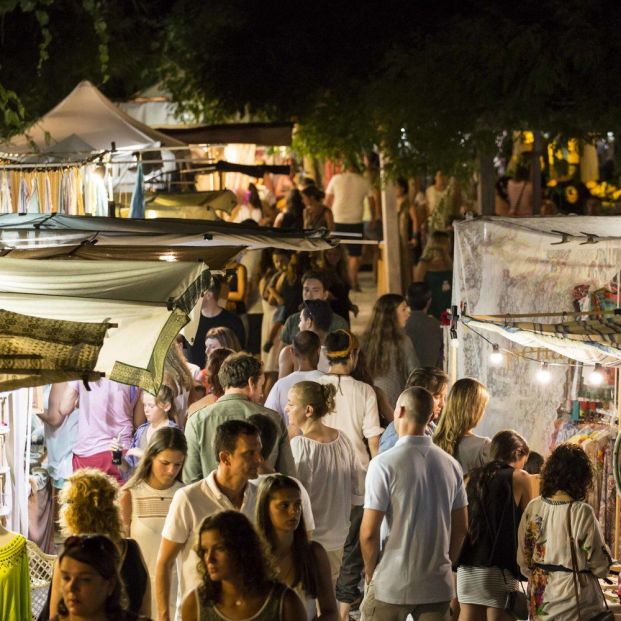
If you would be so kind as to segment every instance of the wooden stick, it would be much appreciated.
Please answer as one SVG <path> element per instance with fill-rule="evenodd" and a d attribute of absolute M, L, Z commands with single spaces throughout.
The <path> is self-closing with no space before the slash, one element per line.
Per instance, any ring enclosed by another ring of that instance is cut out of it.
<path fill-rule="evenodd" d="M 608 310 L 604 311 L 588 311 L 578 312 L 574 311 L 556 312 L 528 313 L 507 314 L 497 315 L 462 315 L 465 317 L 471 319 L 485 321 L 500 319 L 505 320 L 510 320 L 526 318 L 551 317 L 565 317 L 570 318 L 578 316 L 591 316 L 595 317 L 608 316 L 613 316 L 616 314 L 615 310 Z"/>
<path fill-rule="evenodd" d="M 615 560 L 619 558 L 619 539 L 621 527 L 621 498 L 618 493 L 615 493 L 615 510 L 614 533 L 614 539 L 613 552 Z M 621 393 L 621 373 L 618 368 L 616 372 L 617 378 L 617 390 L 616 392 L 618 421 L 621 414 L 621 401 L 620 397 Z M 618 468 L 620 464 L 616 463 L 613 463 L 613 468 Z M 619 422 L 617 422 L 617 433 L 619 433 Z"/>

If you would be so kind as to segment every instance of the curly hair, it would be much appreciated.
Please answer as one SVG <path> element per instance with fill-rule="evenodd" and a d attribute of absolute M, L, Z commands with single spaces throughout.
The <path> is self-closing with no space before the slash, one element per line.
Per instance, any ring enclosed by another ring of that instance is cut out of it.
<path fill-rule="evenodd" d="M 230 387 L 241 388 L 246 387 L 251 378 L 255 383 L 258 382 L 263 373 L 263 367 L 262 362 L 258 360 L 251 354 L 242 351 L 229 355 L 222 364 L 218 373 L 218 378 L 221 385 L 225 390 Z"/>
<path fill-rule="evenodd" d="M 389 293 L 381 296 L 374 304 L 371 317 L 361 340 L 362 345 L 361 349 L 365 354 L 369 370 L 373 377 L 381 376 L 390 372 L 396 363 L 397 371 L 402 375 L 407 373 L 404 349 L 402 345 L 408 337 L 403 329 L 398 324 L 396 311 L 400 304 L 406 301 L 402 295 Z"/>
<path fill-rule="evenodd" d="M 483 384 L 472 378 L 462 378 L 453 385 L 448 395 L 445 408 L 433 438 L 434 443 L 450 455 L 455 456 L 459 444 L 465 435 L 477 425 L 482 417 L 489 399 L 489 393 Z"/>
<path fill-rule="evenodd" d="M 106 535 L 117 544 L 123 537 L 122 527 L 118 502 L 118 485 L 112 477 L 94 468 L 82 468 L 70 475 L 59 495 L 59 501 L 61 506 L 59 514 L 59 523 L 64 537 L 87 533 Z"/>
<path fill-rule="evenodd" d="M 265 539 L 272 553 L 276 551 L 278 540 L 270 516 L 269 504 L 274 493 L 284 490 L 292 490 L 301 495 L 300 487 L 293 478 L 280 474 L 266 476 L 260 483 L 256 504 L 255 523 L 258 531 Z M 311 546 L 307 533 L 303 516 L 301 514 L 299 524 L 294 532 L 292 548 L 296 575 L 294 579 L 293 585 L 301 584 L 305 592 L 315 599 L 317 595 L 317 576 L 311 554 Z"/>
<path fill-rule="evenodd" d="M 64 558 L 69 558 L 89 566 L 93 569 L 105 580 L 114 580 L 114 588 L 105 601 L 105 609 L 108 618 L 123 618 L 128 602 L 127 596 L 123 580 L 119 572 L 120 564 L 119 552 L 114 542 L 109 538 L 103 535 L 81 535 L 68 537 L 64 543 L 63 548 L 58 559 L 58 566 L 60 567 Z M 58 612 L 63 616 L 69 613 L 63 598 L 58 602 Z"/>
<path fill-rule="evenodd" d="M 332 384 L 323 384 L 313 381 L 302 381 L 293 385 L 292 388 L 305 406 L 311 406 L 313 409 L 313 419 L 320 418 L 335 410 L 335 403 L 336 387 Z"/>
<path fill-rule="evenodd" d="M 247 517 L 240 512 L 230 510 L 217 513 L 206 517 L 202 522 L 198 530 L 195 551 L 199 558 L 197 569 L 203 583 L 198 588 L 199 599 L 202 605 L 207 606 L 218 603 L 221 595 L 221 583 L 211 580 L 207 571 L 204 555 L 205 551 L 201 548 L 201 535 L 207 531 L 217 531 L 222 538 L 230 559 L 235 569 L 236 576 L 241 580 L 244 590 L 254 594 L 269 589 L 270 584 L 276 580 L 276 573 L 271 556 L 265 543 L 257 533 Z"/>
<path fill-rule="evenodd" d="M 541 497 L 548 498 L 560 491 L 567 493 L 573 499 L 577 501 L 584 501 L 592 486 L 593 480 L 593 470 L 589 458 L 580 446 L 570 443 L 564 443 L 557 446 L 545 462 L 541 474 Z"/>

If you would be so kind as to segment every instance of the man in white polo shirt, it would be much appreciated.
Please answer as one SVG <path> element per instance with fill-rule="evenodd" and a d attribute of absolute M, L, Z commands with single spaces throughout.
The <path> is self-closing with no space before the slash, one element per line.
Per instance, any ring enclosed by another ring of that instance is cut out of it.
<path fill-rule="evenodd" d="M 361 608 L 363 621 L 404 621 L 410 613 L 416 621 L 448 621 L 450 617 L 449 607 L 454 591 L 451 567 L 457 558 L 467 532 L 467 499 L 461 469 L 457 461 L 432 443 L 425 430 L 433 415 L 434 405 L 432 393 L 421 387 L 412 387 L 402 393 L 397 402 L 394 419 L 399 439 L 391 450 L 379 455 L 371 461 L 366 479 L 364 512 L 360 533 L 361 548 L 365 564 L 365 597 Z"/>
<path fill-rule="evenodd" d="M 201 480 L 180 489 L 174 495 L 164 526 L 156 567 L 156 578 L 158 617 L 159 621 L 170 621 L 170 589 L 173 565 L 176 558 L 179 581 L 177 597 L 176 619 L 181 620 L 181 605 L 185 596 L 201 583 L 196 567 L 199 560 L 194 550 L 196 530 L 205 517 L 223 510 L 239 510 L 253 522 L 257 487 L 247 482 L 257 477 L 259 468 L 263 461 L 261 453 L 261 443 L 258 428 L 247 421 L 234 419 L 224 422 L 216 430 L 214 448 L 218 461 L 217 469 Z"/>

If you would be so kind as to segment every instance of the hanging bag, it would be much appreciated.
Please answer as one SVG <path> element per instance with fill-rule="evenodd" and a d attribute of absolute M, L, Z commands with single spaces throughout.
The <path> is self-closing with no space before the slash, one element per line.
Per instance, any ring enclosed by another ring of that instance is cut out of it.
<path fill-rule="evenodd" d="M 600 592 L 604 603 L 605 609 L 585 619 L 582 616 L 580 608 L 579 586 L 578 581 L 579 574 L 577 554 L 575 542 L 573 535 L 571 523 L 571 508 L 574 503 L 570 503 L 567 513 L 567 530 L 569 535 L 573 582 L 577 605 L 578 621 L 615 621 L 615 615 L 609 608 L 597 577 L 591 574 Z"/>

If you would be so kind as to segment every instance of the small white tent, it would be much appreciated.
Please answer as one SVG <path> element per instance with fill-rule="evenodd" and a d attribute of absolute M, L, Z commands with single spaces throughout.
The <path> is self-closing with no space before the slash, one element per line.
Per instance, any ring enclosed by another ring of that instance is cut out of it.
<path fill-rule="evenodd" d="M 115 142 L 117 149 L 134 150 L 148 148 L 186 146 L 183 142 L 167 136 L 136 120 L 121 110 L 102 94 L 91 82 L 83 80 L 56 106 L 34 124 L 23 134 L 15 137 L 5 144 L 0 146 L 5 152 L 18 153 L 31 152 L 34 146 L 40 151 L 53 151 L 55 145 L 74 135 L 97 150 L 111 149 L 111 141 Z"/>

